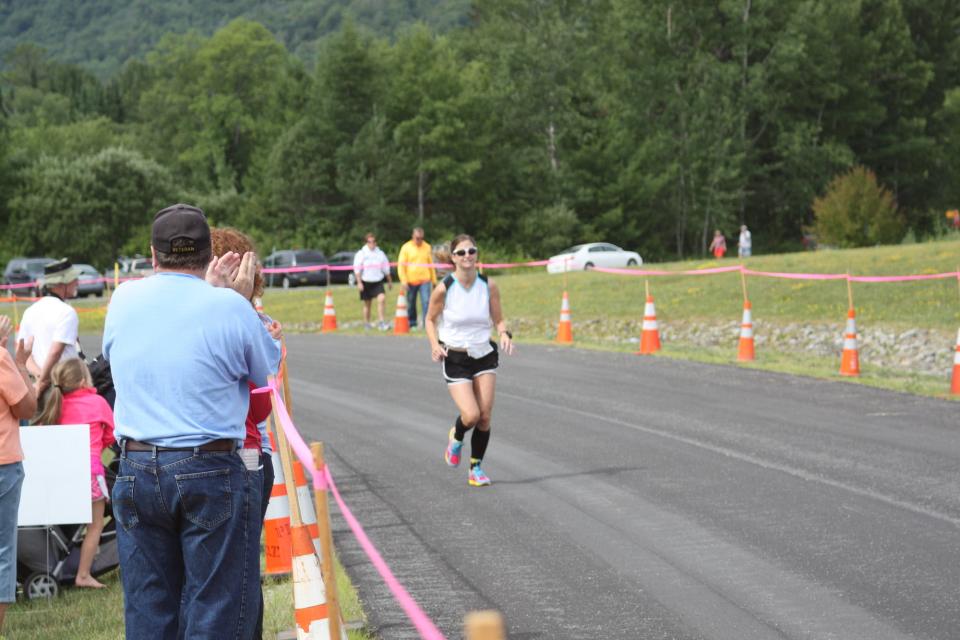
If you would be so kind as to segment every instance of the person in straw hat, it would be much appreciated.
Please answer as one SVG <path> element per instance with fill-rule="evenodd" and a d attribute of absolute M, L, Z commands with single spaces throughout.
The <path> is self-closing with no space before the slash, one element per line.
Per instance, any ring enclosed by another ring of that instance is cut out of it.
<path fill-rule="evenodd" d="M 27 366 L 35 378 L 35 387 L 39 398 L 50 385 L 50 375 L 54 366 L 63 359 L 83 357 L 78 342 L 79 320 L 77 311 L 65 301 L 76 297 L 79 272 L 66 257 L 45 265 L 41 284 L 43 296 L 24 311 L 17 340 L 34 339 L 32 354 Z"/>

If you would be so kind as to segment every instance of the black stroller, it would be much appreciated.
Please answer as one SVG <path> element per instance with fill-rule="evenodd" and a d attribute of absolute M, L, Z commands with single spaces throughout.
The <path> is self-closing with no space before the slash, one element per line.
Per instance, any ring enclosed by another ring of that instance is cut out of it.
<path fill-rule="evenodd" d="M 17 528 L 17 580 L 22 586 L 24 596 L 29 599 L 57 597 L 61 584 L 72 584 L 76 576 L 79 563 L 80 549 L 86 528 L 84 524 L 25 527 Z M 115 525 L 109 501 L 105 509 L 105 525 L 100 539 L 98 551 L 91 569 L 91 574 L 96 577 L 118 566 L 119 562 Z M 115 459 L 105 470 L 105 479 L 111 492 L 119 466 L 119 460 Z"/>

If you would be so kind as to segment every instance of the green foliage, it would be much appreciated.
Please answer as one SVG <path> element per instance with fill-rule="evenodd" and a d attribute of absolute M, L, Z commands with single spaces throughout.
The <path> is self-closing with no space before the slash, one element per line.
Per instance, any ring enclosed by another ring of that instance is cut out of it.
<path fill-rule="evenodd" d="M 129 238 L 149 227 L 153 213 L 170 200 L 173 190 L 169 173 L 161 166 L 135 152 L 121 148 L 109 148 L 92 155 L 67 159 L 45 156 L 25 170 L 21 183 L 10 202 L 9 234 L 12 251 L 26 255 L 66 255 L 79 262 L 89 262 L 101 268 L 111 264 Z"/>
<path fill-rule="evenodd" d="M 857 166 L 845 174 L 834 179 L 823 197 L 815 199 L 813 207 L 816 218 L 816 231 L 820 243 L 846 248 L 895 243 L 904 236 L 904 223 L 899 213 L 892 193 L 878 184 L 875 173 L 861 166 Z"/>
<path fill-rule="evenodd" d="M 287 55 L 283 48 L 263 26 L 246 20 L 235 20 L 206 41 L 193 33 L 183 37 L 166 36 L 148 60 L 156 75 L 151 87 L 142 93 L 139 106 L 140 117 L 151 124 L 141 128 L 145 144 L 158 160 L 172 161 L 179 175 L 193 188 L 243 190 L 244 181 L 259 150 L 269 144 L 283 123 L 279 98 L 287 88 Z"/>
<path fill-rule="evenodd" d="M 22 222 L 8 222 L 14 193 L 18 216 L 31 216 L 47 194 L 31 194 L 38 171 L 77 165 L 109 148 L 123 147 L 162 166 L 169 193 L 201 204 L 215 221 L 241 226 L 266 246 L 314 246 L 330 251 L 356 247 L 363 232 L 375 229 L 384 246 L 398 245 L 418 223 L 431 235 L 468 231 L 504 255 L 542 256 L 557 248 L 589 240 L 614 241 L 654 261 L 704 253 L 714 227 L 732 235 L 741 222 L 751 226 L 755 253 L 798 249 L 804 228 L 814 223 L 811 204 L 833 177 L 857 164 L 871 167 L 919 242 L 942 232 L 942 211 L 960 205 L 960 55 L 960 4 L 946 0 L 855 0 L 835 4 L 812 0 L 723 0 L 711 4 L 650 0 L 475 0 L 468 11 L 466 0 L 353 0 L 267 4 L 245 0 L 188 5 L 179 0 L 116 6 L 110 1 L 21 3 L 0 3 L 0 127 L 0 227 L 7 225 L 0 255 L 27 241 Z M 891 225 L 868 225 L 856 242 L 898 241 Z M 125 242 L 143 252 L 146 236 L 134 231 Z M 113 260 L 113 244 L 99 259 Z"/>
<path fill-rule="evenodd" d="M 519 220 L 519 239 L 525 255 L 546 256 L 556 254 L 569 246 L 571 237 L 577 237 L 577 230 L 579 223 L 576 213 L 566 205 L 560 204 L 529 212 Z"/>
<path fill-rule="evenodd" d="M 22 42 L 36 43 L 64 62 L 84 65 L 103 77 L 108 77 L 134 58 L 144 58 L 167 33 L 181 34 L 191 30 L 209 36 L 232 18 L 240 17 L 262 23 L 280 38 L 287 49 L 307 57 L 313 55 L 316 39 L 338 30 L 347 19 L 382 35 L 390 35 L 403 25 L 422 21 L 438 29 L 445 30 L 466 23 L 470 0 L 289 0 L 278 3 L 266 3 L 259 0 L 210 0 L 200 3 L 183 0 L 166 0 L 150 2 L 126 2 L 119 0 L 86 0 L 82 3 L 66 0 L 8 0 L 0 4 L 0 57 Z"/>

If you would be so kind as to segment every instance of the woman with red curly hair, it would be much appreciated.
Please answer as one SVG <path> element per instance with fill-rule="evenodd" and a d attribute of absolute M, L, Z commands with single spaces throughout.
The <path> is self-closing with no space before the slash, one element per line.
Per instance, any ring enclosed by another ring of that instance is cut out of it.
<path fill-rule="evenodd" d="M 270 394 L 251 394 L 246 422 L 246 436 L 240 453 L 243 458 L 249 472 L 257 475 L 261 488 L 261 516 L 258 520 L 258 530 L 249 532 L 258 540 L 261 536 L 263 519 L 268 506 L 275 475 L 271 457 L 271 449 L 265 423 L 272 410 Z M 251 238 L 237 229 L 228 227 L 211 227 L 212 256 L 219 257 L 233 251 L 241 256 L 249 252 L 256 252 Z M 249 300 L 256 310 L 255 300 L 264 294 L 264 281 L 260 265 L 258 261 Z M 281 325 L 258 310 L 261 319 L 274 339 L 279 340 L 282 334 Z M 262 636 L 263 600 L 261 591 L 257 626 L 254 638 Z M 251 382 L 250 389 L 255 388 Z"/>

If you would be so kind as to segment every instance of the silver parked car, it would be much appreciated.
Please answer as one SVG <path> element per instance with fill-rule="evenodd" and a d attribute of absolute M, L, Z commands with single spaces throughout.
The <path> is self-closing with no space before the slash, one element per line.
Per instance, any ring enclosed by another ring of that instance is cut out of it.
<path fill-rule="evenodd" d="M 86 264 L 73 264 L 74 267 L 79 270 L 77 297 L 96 296 L 98 297 L 103 295 L 105 289 L 104 278 L 93 266 Z"/>
<path fill-rule="evenodd" d="M 577 245 L 549 258 L 547 271 L 552 274 L 570 271 L 588 270 L 594 267 L 619 268 L 638 266 L 643 264 L 642 259 L 638 253 L 624 250 L 617 246 L 609 243 L 596 242 Z"/>

